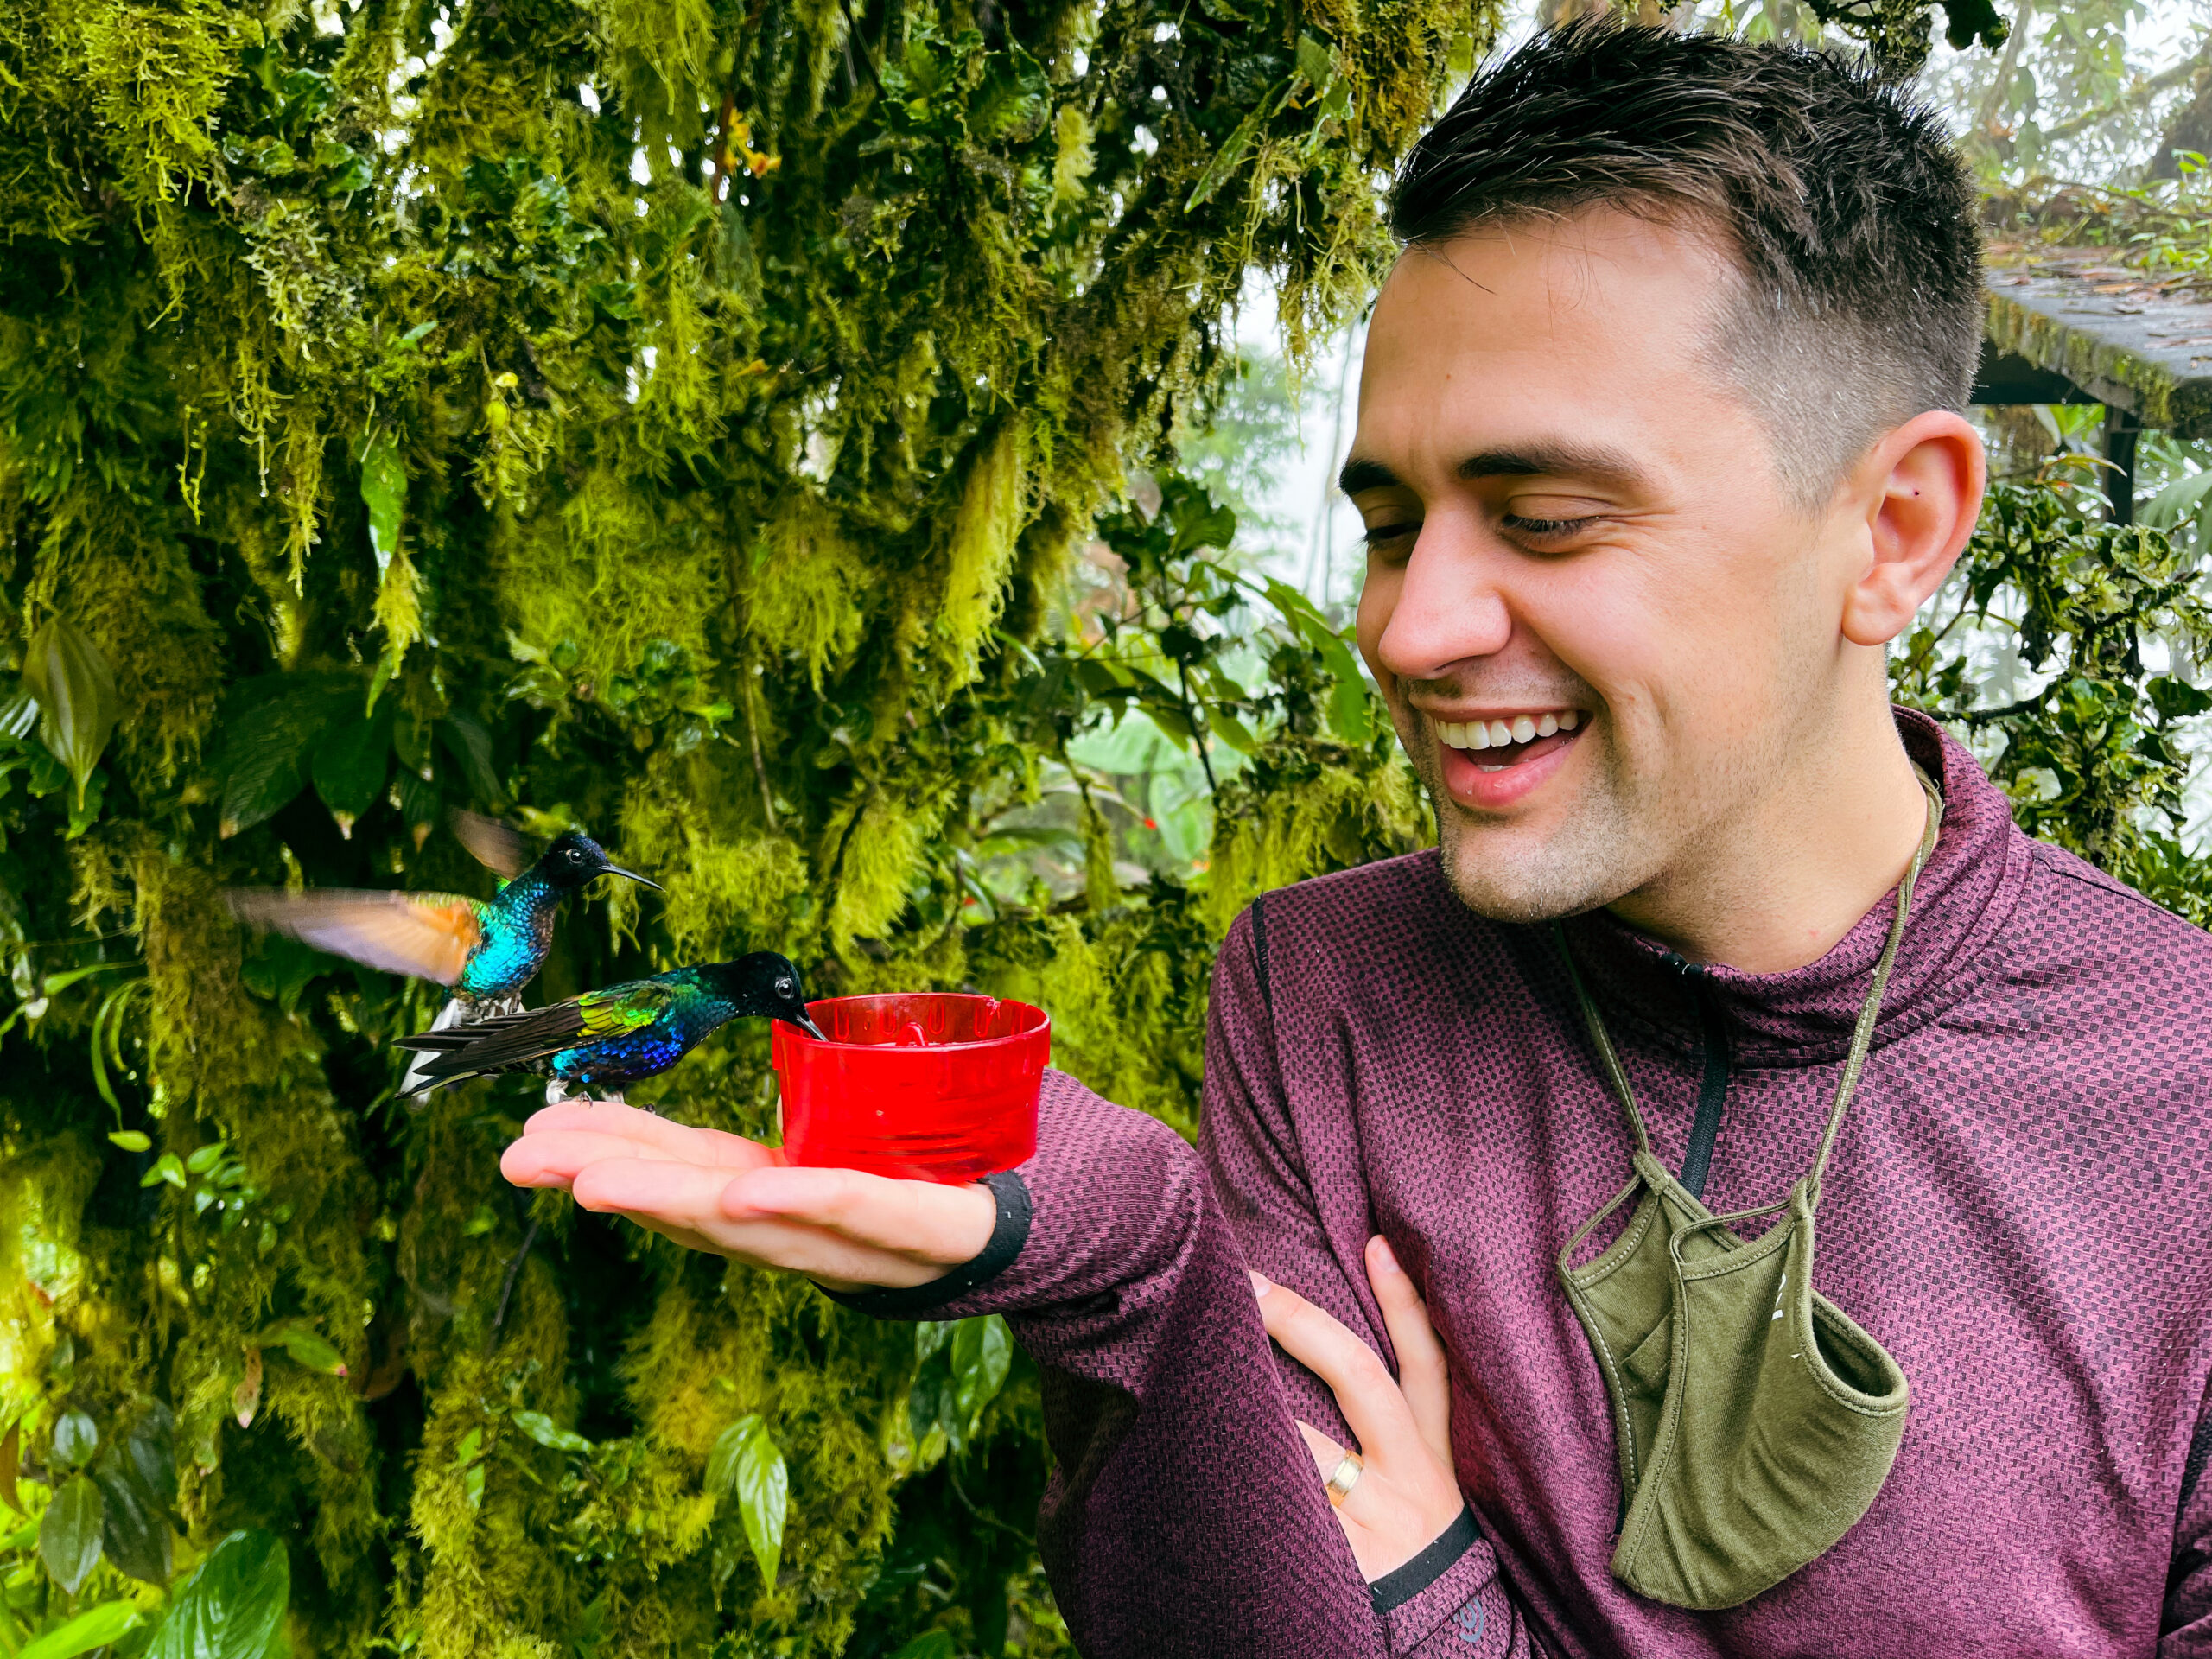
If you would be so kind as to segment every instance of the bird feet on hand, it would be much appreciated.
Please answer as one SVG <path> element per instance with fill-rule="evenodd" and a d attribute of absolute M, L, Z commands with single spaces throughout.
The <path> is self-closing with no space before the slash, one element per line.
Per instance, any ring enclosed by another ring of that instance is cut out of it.
<path fill-rule="evenodd" d="M 585 1103 L 605 1103 L 620 1106 L 627 1104 L 620 1090 L 596 1093 L 589 1092 L 589 1085 L 572 1085 L 565 1079 L 556 1077 L 548 1081 L 544 1093 L 545 1104 L 550 1107 L 575 1099 Z"/>

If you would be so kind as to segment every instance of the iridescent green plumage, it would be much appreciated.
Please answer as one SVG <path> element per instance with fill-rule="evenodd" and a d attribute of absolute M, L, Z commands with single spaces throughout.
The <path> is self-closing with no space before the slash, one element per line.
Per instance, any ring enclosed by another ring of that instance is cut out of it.
<path fill-rule="evenodd" d="M 398 1046 L 430 1054 L 415 1066 L 428 1087 L 519 1069 L 550 1077 L 549 1100 L 572 1090 L 618 1100 L 626 1085 L 666 1071 L 707 1036 L 734 1017 L 779 1017 L 820 1037 L 808 1013 L 799 970 L 783 956 L 763 950 L 731 962 L 688 967 L 605 988 L 542 1008 L 398 1040 Z"/>
<path fill-rule="evenodd" d="M 526 862 L 522 837 L 505 826 L 473 814 L 455 813 L 454 831 L 481 861 L 505 878 L 493 898 L 484 901 L 454 893 L 324 889 L 296 893 L 276 890 L 241 890 L 228 894 L 231 910 L 242 921 L 289 934 L 315 947 L 374 968 L 434 981 L 454 989 L 432 1029 L 448 1029 L 520 1009 L 520 995 L 540 969 L 551 947 L 555 918 L 563 899 L 601 874 L 620 875 L 658 890 L 658 884 L 612 863 L 598 843 L 579 831 L 564 833 L 535 861 Z M 419 1065 L 403 1081 L 403 1093 L 416 1093 L 424 1086 Z"/>

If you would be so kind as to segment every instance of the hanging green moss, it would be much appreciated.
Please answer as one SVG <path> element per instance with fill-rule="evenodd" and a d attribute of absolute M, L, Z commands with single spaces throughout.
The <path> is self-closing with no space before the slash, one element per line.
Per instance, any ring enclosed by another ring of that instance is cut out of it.
<path fill-rule="evenodd" d="M 481 1084 L 405 1108 L 388 1039 L 429 1019 L 429 992 L 235 930 L 219 893 L 238 882 L 490 888 L 441 824 L 449 805 L 589 828 L 670 891 L 600 895 L 571 909 L 537 995 L 772 945 L 830 990 L 975 985 L 1049 1007 L 1063 1063 L 1126 1102 L 1193 1126 L 1209 966 L 1230 899 L 1168 879 L 1132 887 L 1096 804 L 1077 897 L 982 880 L 1001 826 L 1065 786 L 1068 741 L 1099 718 L 1064 591 L 1072 548 L 1204 407 L 1228 360 L 1227 316 L 1255 268 L 1272 276 L 1294 340 L 1333 325 L 1380 269 L 1374 187 L 1496 19 L 1440 0 L 1306 13 L 1279 5 L 660 3 L 28 0 L 0 16 L 0 647 L 10 694 L 34 632 L 63 617 L 108 666 L 118 720 L 81 798 L 15 698 L 0 711 L 0 1246 L 15 1268 L 0 1315 L 0 1384 L 36 1498 L 67 1413 L 117 1436 L 172 1418 L 179 1571 L 238 1528 L 283 1540 L 295 1653 L 524 1656 L 883 1653 L 935 1621 L 974 1650 L 1065 1651 L 1024 1539 L 1043 1474 L 1033 1371 L 950 1404 L 996 1337 L 875 1325 L 789 1281 L 690 1257 L 498 1179 L 529 1091 Z M 1224 797 L 1225 861 L 1243 885 L 1375 855 L 1403 841 L 1404 789 L 1366 750 L 1320 745 Z M 765 1039 L 738 1032 L 639 1095 L 717 1128 L 773 1134 Z M 784 1459 L 790 1511 L 770 1580 L 732 1499 L 709 1488 L 720 1437 L 749 1419 Z M 83 1593 L 160 1600 L 109 1560 Z"/>

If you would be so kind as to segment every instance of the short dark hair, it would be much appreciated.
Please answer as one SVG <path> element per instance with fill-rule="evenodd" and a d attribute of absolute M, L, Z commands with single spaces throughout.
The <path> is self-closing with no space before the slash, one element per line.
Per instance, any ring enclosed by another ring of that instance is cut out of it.
<path fill-rule="evenodd" d="M 1549 29 L 1484 69 L 1406 159 L 1392 193 L 1391 228 L 1409 247 L 1437 244 L 1486 222 L 1566 214 L 1604 206 L 1719 233 L 1745 279 L 1717 321 L 1713 360 L 1769 426 L 1784 485 L 1808 507 L 1826 502 L 1843 474 L 1883 432 L 1929 408 L 1964 409 L 1977 359 L 1983 315 L 1975 190 L 1937 115 L 1863 66 L 1827 52 L 1613 22 L 1600 16 Z"/>

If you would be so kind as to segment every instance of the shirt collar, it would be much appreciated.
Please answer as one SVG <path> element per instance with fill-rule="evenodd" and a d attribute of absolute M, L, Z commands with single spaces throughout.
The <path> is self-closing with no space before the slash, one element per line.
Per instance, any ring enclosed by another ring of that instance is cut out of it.
<path fill-rule="evenodd" d="M 1734 1058 L 1740 1064 L 1810 1064 L 1840 1058 L 1846 1050 L 1896 908 L 1893 893 L 1885 896 L 1824 957 L 1804 967 L 1778 974 L 1751 974 L 1719 965 L 1694 969 L 1671 950 L 1600 911 L 1571 920 L 1565 926 L 1576 962 L 1609 1021 L 1618 1019 L 1675 1047 L 1696 1042 L 1701 1026 L 1695 982 L 1700 978 L 1725 1015 Z M 2013 824 L 2009 802 L 1965 748 L 1923 713 L 1898 709 L 1894 715 L 1908 753 L 1938 785 L 1946 802 L 1939 840 L 1921 877 L 1877 1027 L 1878 1046 L 1925 1025 L 1974 988 L 1985 947 L 2008 918 L 2027 880 L 2032 845 Z"/>

